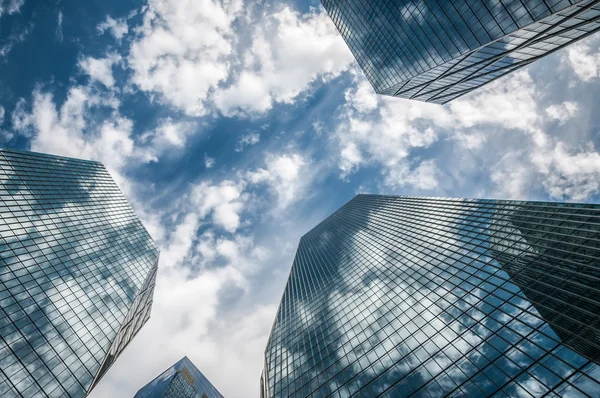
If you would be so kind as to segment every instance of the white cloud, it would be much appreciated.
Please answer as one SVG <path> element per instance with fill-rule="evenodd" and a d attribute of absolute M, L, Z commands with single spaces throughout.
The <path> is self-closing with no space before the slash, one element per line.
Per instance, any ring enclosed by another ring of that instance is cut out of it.
<path fill-rule="evenodd" d="M 218 108 L 225 114 L 235 114 L 239 112 L 264 112 L 270 109 L 273 102 L 290 103 L 313 82 L 318 79 L 328 80 L 346 70 L 354 59 L 325 11 L 318 12 L 314 10 L 307 14 L 303 15 L 286 7 L 276 13 L 262 16 L 261 24 L 257 24 L 252 37 L 252 46 L 245 52 L 242 72 L 235 79 L 234 84 L 216 93 L 215 102 Z"/>
<path fill-rule="evenodd" d="M 297 153 L 290 153 L 278 155 L 268 154 L 266 157 L 266 167 L 255 170 L 247 173 L 247 177 L 249 181 L 255 184 L 259 184 L 264 183 L 268 185 L 271 191 L 275 193 L 278 199 L 278 207 L 281 211 L 286 208 L 294 202 L 303 198 L 307 193 L 307 189 L 314 178 L 315 169 L 312 169 L 310 160 Z"/>
<path fill-rule="evenodd" d="M 251 132 L 242 136 L 239 140 L 236 146 L 235 150 L 238 152 L 242 152 L 246 147 L 250 146 L 255 145 L 260 142 L 260 133 L 256 132 Z"/>
<path fill-rule="evenodd" d="M 163 244 L 160 256 L 161 256 L 161 266 L 168 267 L 181 266 L 182 261 L 187 257 L 194 243 L 200 220 L 198 215 L 193 212 L 191 212 L 182 217 L 182 221 L 177 224 L 169 235 L 169 238 Z"/>
<path fill-rule="evenodd" d="M 57 17 L 57 21 L 56 36 L 59 41 L 63 41 L 64 38 L 62 29 L 63 17 L 62 11 L 59 11 Z"/>
<path fill-rule="evenodd" d="M 542 176 L 542 183 L 551 197 L 560 200 L 566 200 L 583 201 L 587 199 L 593 194 L 600 192 L 600 155 L 591 143 L 585 148 L 577 150 L 568 147 L 563 143 L 559 141 L 539 148 L 532 156 L 533 163 L 538 169 Z"/>
<path fill-rule="evenodd" d="M 502 79 L 491 83 L 473 92 L 450 103 L 450 116 L 458 126 L 467 128 L 489 124 L 503 127 L 507 129 L 520 129 L 526 131 L 535 130 L 538 118 L 535 97 L 535 85 L 527 70 L 520 70 Z"/>
<path fill-rule="evenodd" d="M 200 131 L 196 122 L 183 120 L 175 121 L 172 118 L 168 117 L 159 120 L 156 128 L 142 135 L 140 140 L 144 142 L 149 142 L 152 148 L 152 160 L 158 161 L 158 157 L 172 150 L 183 150 L 185 146 L 188 137 Z"/>
<path fill-rule="evenodd" d="M 598 51 L 600 44 L 600 40 L 596 37 L 590 37 L 590 38 L 568 46 L 563 56 L 562 61 L 570 67 L 581 81 L 588 82 L 600 77 L 600 54 Z"/>
<path fill-rule="evenodd" d="M 189 115 L 198 116 L 207 113 L 206 99 L 209 93 L 221 82 L 227 78 L 229 66 L 226 58 L 232 51 L 232 25 L 242 8 L 242 2 L 238 0 L 190 0 L 166 1 L 150 0 L 144 15 L 144 24 L 139 30 L 140 36 L 131 45 L 128 61 L 133 71 L 132 81 L 142 90 L 159 94 L 161 99 L 173 106 L 183 110 Z"/>
<path fill-rule="evenodd" d="M 527 199 L 539 183 L 552 199 L 571 201 L 583 201 L 600 192 L 600 155 L 590 142 L 586 148 L 572 148 L 557 139 L 550 139 L 541 145 L 531 145 L 525 150 L 508 151 L 491 168 L 491 179 L 496 184 L 498 195 L 503 198 L 518 199 Z"/>
<path fill-rule="evenodd" d="M 25 0 L 0 0 L 0 17 L 4 14 L 11 14 L 18 13 L 25 2 Z"/>
<path fill-rule="evenodd" d="M 478 131 L 467 133 L 461 131 L 457 131 L 448 139 L 458 142 L 461 148 L 468 149 L 479 149 L 486 142 L 487 138 L 484 132 Z"/>
<path fill-rule="evenodd" d="M 4 145 L 3 141 L 4 142 L 7 142 L 11 140 L 14 136 L 15 135 L 11 132 L 0 128 L 0 146 Z M 5 119 L 5 108 L 2 106 L 0 106 L 0 125 L 1 127 L 4 123 Z"/>
<path fill-rule="evenodd" d="M 577 115 L 578 111 L 578 107 L 577 103 L 567 101 L 561 104 L 549 106 L 546 110 L 546 114 L 552 119 L 559 120 L 560 124 L 564 124 L 568 120 Z"/>
<path fill-rule="evenodd" d="M 0 47 L 0 58 L 7 56 L 15 45 L 24 41 L 32 30 L 34 26 L 33 23 L 29 23 L 26 27 L 20 29 L 10 34 L 5 38 L 3 40 L 4 45 Z M 2 13 L 0 7 L 0 16 Z M 0 5 L 1 8 L 1 2 Z"/>
<path fill-rule="evenodd" d="M 31 150 L 53 154 L 102 161 L 122 190 L 127 193 L 130 184 L 122 175 L 122 168 L 130 161 L 148 161 L 147 149 L 136 147 L 132 137 L 133 124 L 131 120 L 121 115 L 114 109 L 115 105 L 113 98 L 100 96 L 91 91 L 89 87 L 75 86 L 70 88 L 65 101 L 59 108 L 55 103 L 51 94 L 39 90 L 34 91 L 30 112 L 24 99 L 20 100 L 12 115 L 13 128 L 19 133 L 31 138 Z M 110 111 L 108 118 L 94 120 L 96 109 L 101 109 Z"/>
<path fill-rule="evenodd" d="M 209 157 L 208 154 L 205 153 L 204 160 L 205 167 L 208 169 L 214 167 L 215 163 L 215 158 Z"/>
<path fill-rule="evenodd" d="M 532 172 L 530 168 L 524 167 L 523 160 L 526 156 L 526 152 L 522 151 L 510 151 L 502 156 L 494 165 L 493 169 L 490 173 L 490 179 L 495 184 L 499 199 L 512 199 L 521 200 L 528 197 L 527 193 L 532 190 Z"/>
<path fill-rule="evenodd" d="M 557 135 L 555 120 L 561 125 L 578 114 L 579 106 L 576 102 L 566 101 L 540 109 L 538 103 L 539 94 L 535 84 L 527 70 L 521 70 L 494 82 L 445 106 L 440 106 L 375 95 L 364 78 L 359 78 L 356 85 L 345 93 L 346 104 L 342 110 L 341 121 L 336 130 L 335 141 L 338 155 L 337 160 L 341 178 L 346 179 L 360 168 L 369 165 L 379 166 L 383 185 L 394 190 L 407 187 L 425 190 L 441 190 L 441 184 L 449 185 L 449 176 L 472 186 L 476 180 L 491 181 L 494 197 L 526 199 L 537 190 L 545 191 L 552 199 L 584 201 L 599 191 L 598 155 L 591 141 L 582 136 L 584 147 L 574 147 L 565 140 L 566 136 L 547 134 L 546 129 L 552 128 Z M 433 152 L 439 141 L 449 143 L 442 147 Z"/>
<path fill-rule="evenodd" d="M 345 94 L 347 105 L 343 112 L 342 123 L 338 126 L 336 135 L 340 153 L 338 164 L 341 172 L 341 177 L 345 178 L 366 164 L 377 164 L 382 165 L 386 183 L 396 186 L 417 181 L 407 177 L 410 170 L 407 159 L 413 148 L 428 147 L 438 140 L 438 132 L 431 127 L 417 126 L 416 122 L 422 119 L 433 119 L 443 126 L 449 124 L 451 119 L 445 109 L 435 105 L 378 96 L 372 92 L 366 79 L 361 78 L 355 88 L 349 89 Z M 424 186 L 430 186 L 432 179 L 428 178 Z M 432 166 L 424 166 L 423 173 Z M 430 177 L 434 174 L 426 173 Z"/>
<path fill-rule="evenodd" d="M 79 66 L 92 80 L 96 80 L 98 81 L 108 88 L 112 88 L 115 82 L 112 71 L 113 65 L 117 64 L 121 61 L 121 57 L 117 54 L 111 53 L 104 58 L 98 59 L 91 57 L 84 58 L 79 60 Z"/>
<path fill-rule="evenodd" d="M 288 8 L 272 13 L 256 12 L 250 4 L 244 8 L 241 0 L 166 1 L 150 0 L 144 14 L 144 24 L 138 30 L 138 35 L 131 45 L 128 62 L 133 72 L 132 82 L 142 90 L 152 94 L 158 94 L 158 99 L 192 116 L 203 116 L 216 108 L 226 115 L 244 115 L 267 112 L 275 102 L 291 103 L 317 79 L 327 80 L 338 75 L 349 67 L 353 57 L 325 12 L 316 11 L 303 15 Z"/>
<path fill-rule="evenodd" d="M 229 232 L 235 232 L 240 226 L 241 213 L 248 198 L 244 192 L 245 184 L 243 181 L 237 181 L 225 180 L 216 185 L 209 182 L 202 182 L 194 187 L 191 194 L 193 204 L 199 213 L 200 217 L 204 218 L 210 215 L 212 218 L 212 223 L 220 227 Z"/>
<path fill-rule="evenodd" d="M 99 24 L 96 27 L 99 34 L 104 34 L 107 30 L 111 33 L 113 37 L 119 41 L 127 34 L 129 30 L 127 22 L 125 18 L 114 19 L 109 16 L 107 16 L 106 20 Z"/>
<path fill-rule="evenodd" d="M 364 161 L 362 155 L 357 146 L 355 142 L 347 142 L 342 148 L 340 154 L 339 168 L 341 169 L 341 177 L 344 178 L 349 174 L 353 173 Z"/>
<path fill-rule="evenodd" d="M 411 170 L 408 164 L 402 163 L 390 170 L 385 177 L 384 183 L 388 186 L 397 188 L 409 185 L 419 189 L 429 190 L 437 188 L 438 184 L 438 172 L 435 160 L 425 160 L 418 164 L 419 165 Z"/>
<path fill-rule="evenodd" d="M 365 78 L 359 77 L 356 85 L 345 93 L 346 105 L 342 113 L 342 123 L 338 126 L 336 134 L 339 156 L 338 164 L 342 178 L 346 178 L 364 165 L 380 165 L 382 172 L 384 185 L 394 189 L 406 186 L 432 191 L 439 187 L 440 175 L 437 164 L 432 159 L 412 160 L 416 150 L 427 154 L 427 150 L 443 138 L 456 142 L 463 149 L 473 150 L 482 148 L 487 136 L 500 129 L 519 130 L 532 134 L 537 131 L 538 116 L 535 100 L 535 87 L 527 71 L 519 71 L 507 78 L 494 82 L 467 96 L 454 101 L 447 106 L 443 106 L 376 95 Z"/>

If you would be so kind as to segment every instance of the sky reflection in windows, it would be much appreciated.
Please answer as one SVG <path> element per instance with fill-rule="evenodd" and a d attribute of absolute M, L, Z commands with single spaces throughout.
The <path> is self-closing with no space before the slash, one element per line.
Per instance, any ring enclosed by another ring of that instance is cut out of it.
<path fill-rule="evenodd" d="M 119 189 L 101 163 L 25 152 L 0 150 L 0 397 L 82 397 L 100 378 L 135 334 L 149 318 L 158 257 L 157 248 Z"/>
<path fill-rule="evenodd" d="M 224 398 L 221 394 L 186 356 L 138 391 L 133 398 Z"/>
<path fill-rule="evenodd" d="M 265 353 L 265 383 L 269 397 L 304 396 L 415 396 L 424 397 L 457 396 L 594 396 L 600 389 L 597 349 L 600 345 L 597 306 L 599 294 L 600 206 L 595 205 L 359 195 L 307 234 L 301 240 Z"/>
<path fill-rule="evenodd" d="M 599 30 L 600 0 L 516 0 L 506 1 L 452 0 L 386 0 L 376 1 L 354 0 L 321 0 L 324 6 L 377 93 L 437 103 L 445 103 L 532 62 L 545 55 Z"/>

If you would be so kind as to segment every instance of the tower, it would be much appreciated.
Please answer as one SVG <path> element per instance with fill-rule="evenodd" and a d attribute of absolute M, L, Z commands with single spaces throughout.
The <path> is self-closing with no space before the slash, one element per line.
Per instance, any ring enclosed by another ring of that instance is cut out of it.
<path fill-rule="evenodd" d="M 440 396 L 524 396 L 544 394 L 594 396 L 600 389 L 599 347 L 600 291 L 600 205 L 516 201 L 359 195 L 301 238 L 265 352 L 264 395 L 271 398 L 293 396 L 375 397 Z"/>
<path fill-rule="evenodd" d="M 186 356 L 138 391 L 133 398 L 224 398 L 210 382 L 196 367 Z"/>
<path fill-rule="evenodd" d="M 149 318 L 159 256 L 158 249 L 123 195 L 101 163 L 28 152 L 0 150 L 0 397 L 63 397 L 78 398 L 87 395 Z"/>
<path fill-rule="evenodd" d="M 452 100 L 591 34 L 600 30 L 600 0 L 494 0 L 489 1 L 467 0 L 398 0 L 380 1 L 358 0 L 322 0 L 322 3 L 376 92 L 381 94 L 442 104 Z"/>

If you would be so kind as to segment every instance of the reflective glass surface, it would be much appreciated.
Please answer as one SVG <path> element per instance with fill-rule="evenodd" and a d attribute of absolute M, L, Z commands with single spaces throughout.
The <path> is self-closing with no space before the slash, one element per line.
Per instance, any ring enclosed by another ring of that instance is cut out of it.
<path fill-rule="evenodd" d="M 558 397 L 599 397 L 600 389 L 600 205 L 485 200 L 359 195 L 302 237 L 265 351 L 264 397 L 457 397 Z"/>
<path fill-rule="evenodd" d="M 134 398 L 224 398 L 210 382 L 195 366 L 186 356 L 179 361 L 137 392 Z"/>
<path fill-rule="evenodd" d="M 377 93 L 437 103 L 445 103 L 512 71 L 524 66 L 549 53 L 600 30 L 600 0 L 389 0 L 322 0 L 322 3 Z"/>
<path fill-rule="evenodd" d="M 0 397 L 83 397 L 100 378 L 135 334 L 149 318 L 159 251 L 125 198 L 101 163 L 26 152 L 0 150 Z"/>

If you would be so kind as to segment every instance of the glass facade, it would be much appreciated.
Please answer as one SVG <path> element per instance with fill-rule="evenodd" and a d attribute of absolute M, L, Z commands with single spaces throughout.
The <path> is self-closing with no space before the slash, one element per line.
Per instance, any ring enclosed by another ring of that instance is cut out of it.
<path fill-rule="evenodd" d="M 145 386 L 137 392 L 134 398 L 224 398 L 210 382 L 195 366 L 186 356 L 179 361 Z"/>
<path fill-rule="evenodd" d="M 159 253 L 154 243 L 125 198 L 101 163 L 27 152 L 0 150 L 0 397 L 65 397 L 76 398 L 85 396 L 111 365 L 119 354 L 149 318 Z"/>
<path fill-rule="evenodd" d="M 261 385 L 263 397 L 488 397 L 599 397 L 600 389 L 600 205 L 490 200 L 359 195 L 301 238 L 265 352 L 265 362 Z"/>
<path fill-rule="evenodd" d="M 376 92 L 381 94 L 436 103 L 445 103 L 532 62 L 549 53 L 600 30 L 600 0 L 400 0 L 321 0 L 324 6 L 354 55 Z"/>

